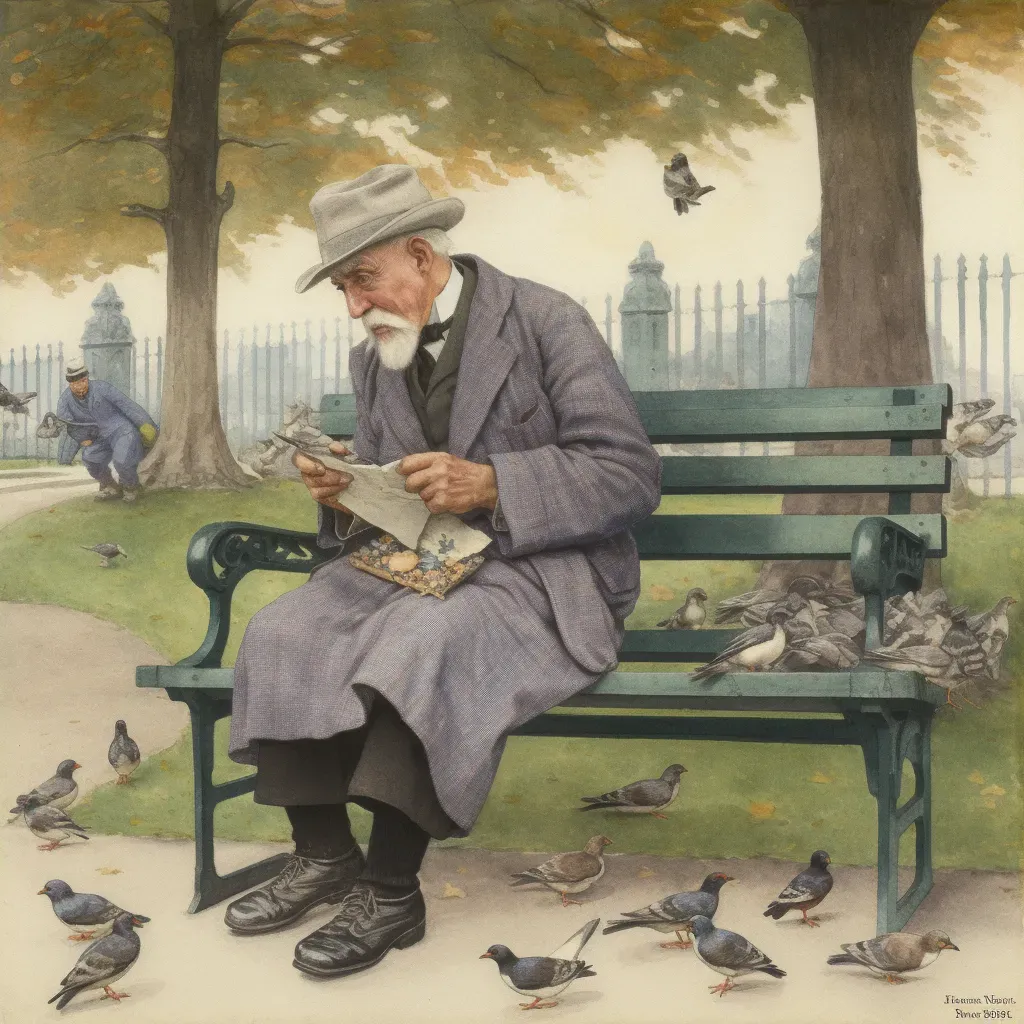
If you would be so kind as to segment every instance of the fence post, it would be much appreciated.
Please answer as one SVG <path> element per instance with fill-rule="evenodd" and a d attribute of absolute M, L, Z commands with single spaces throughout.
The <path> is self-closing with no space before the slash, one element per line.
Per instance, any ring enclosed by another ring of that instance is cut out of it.
<path fill-rule="evenodd" d="M 622 300 L 619 306 L 625 377 L 632 391 L 670 390 L 674 375 L 670 371 L 668 336 L 668 314 L 672 307 L 669 286 L 660 278 L 665 265 L 656 259 L 653 246 L 649 241 L 643 241 L 638 254 L 628 265 L 630 279 L 625 286 Z"/>
<path fill-rule="evenodd" d="M 296 401 L 298 396 L 298 343 L 296 329 L 296 322 L 291 322 L 291 338 L 292 380 L 292 391 L 291 400 L 293 404 Z M 284 325 L 282 324 L 282 330 Z"/>
<path fill-rule="evenodd" d="M 987 256 L 983 254 L 980 258 L 979 263 L 978 285 L 980 348 L 980 397 L 988 398 L 988 381 L 987 296 L 988 279 Z M 983 492 L 986 497 L 989 493 L 989 483 L 990 473 L 989 460 L 984 458 L 982 467 L 983 473 Z"/>
<path fill-rule="evenodd" d="M 1012 415 L 1011 340 L 1010 330 L 1011 308 L 1011 267 L 1009 255 L 1004 253 L 1001 276 L 1003 309 L 1003 410 L 1006 415 Z M 1012 461 L 1011 452 L 1012 440 L 1003 446 L 1004 476 L 1004 496 L 1008 498 L 1012 496 Z"/>
<path fill-rule="evenodd" d="M 321 318 L 320 345 L 320 377 L 319 394 L 315 409 L 318 413 L 326 388 L 326 356 L 327 340 L 325 320 Z"/>
<path fill-rule="evenodd" d="M 724 376 L 723 323 L 722 287 L 720 282 L 716 282 L 714 288 L 714 297 L 715 349 L 715 359 L 716 387 L 721 388 L 723 384 Z"/>
<path fill-rule="evenodd" d="M 683 361 L 681 331 L 681 310 L 680 287 L 676 284 L 673 289 L 674 353 L 675 372 L 672 376 L 675 380 L 674 388 L 680 389 L 684 386 L 683 379 Z"/>
<path fill-rule="evenodd" d="M 933 323 L 935 339 L 934 344 L 933 378 L 935 383 L 942 383 L 944 375 L 944 344 L 942 330 L 942 272 L 940 255 L 936 254 L 934 258 L 933 269 Z"/>
<path fill-rule="evenodd" d="M 794 389 L 797 385 L 797 344 L 796 311 L 795 276 L 791 273 L 787 279 L 787 296 L 789 323 L 789 386 Z"/>
<path fill-rule="evenodd" d="M 758 384 L 759 389 L 765 389 L 767 385 L 766 316 L 766 282 L 763 276 L 759 279 L 758 286 Z M 762 453 L 767 456 L 769 452 L 769 446 L 767 442 L 762 442 Z"/>
<path fill-rule="evenodd" d="M 278 400 L 281 413 L 281 421 L 283 422 L 283 414 L 285 406 L 285 388 L 284 383 L 286 359 L 286 343 L 284 333 L 284 325 L 279 323 L 278 350 Z"/>
<path fill-rule="evenodd" d="M 145 407 L 152 416 L 152 411 L 150 407 L 150 340 L 147 335 L 144 340 L 143 352 L 144 370 L 144 397 Z M 226 411 L 222 413 L 226 425 Z M 225 390 L 226 388 L 226 373 L 225 375 Z"/>
<path fill-rule="evenodd" d="M 264 370 L 265 374 L 264 389 L 264 396 L 266 411 L 266 434 L 268 438 L 275 425 L 272 414 L 272 363 L 271 330 L 269 322 L 265 333 L 264 354 Z M 280 415 L 283 420 L 283 407 Z"/>
<path fill-rule="evenodd" d="M 605 330 L 606 342 L 614 357 L 615 349 L 613 340 L 612 319 L 612 297 L 609 292 L 605 298 Z"/>
<path fill-rule="evenodd" d="M 736 287 L 736 330 L 735 334 L 736 346 L 736 365 L 737 375 L 736 388 L 743 389 L 745 381 L 745 311 L 744 288 L 742 280 L 738 280 Z"/>
<path fill-rule="evenodd" d="M 245 356 L 244 330 L 238 346 L 238 388 L 237 393 L 239 428 L 239 449 L 243 448 L 246 442 L 245 433 L 245 426 L 246 420 L 244 408 L 244 378 Z"/>
<path fill-rule="evenodd" d="M 259 342 L 258 332 L 254 331 L 250 354 L 251 362 L 251 391 L 252 413 L 251 419 L 253 432 L 252 437 L 254 441 L 259 437 L 258 380 L 258 364 Z"/>
<path fill-rule="evenodd" d="M 967 401 L 966 333 L 966 258 L 960 253 L 957 262 L 958 324 L 959 330 L 959 383 L 960 387 L 959 402 Z"/>
<path fill-rule="evenodd" d="M 47 348 L 47 410 L 51 410 L 55 409 L 53 395 L 53 360 L 52 343 L 48 343 Z M 47 446 L 48 456 L 49 456 L 51 445 L 49 440 Z"/>
<path fill-rule="evenodd" d="M 58 382 L 64 378 L 64 365 L 63 342 L 59 340 L 58 345 Z M 12 377 L 12 384 L 13 382 L 13 375 Z"/>
<path fill-rule="evenodd" d="M 313 405 L 312 394 L 312 351 L 310 329 L 310 321 L 306 319 L 305 324 L 304 353 L 304 365 L 305 399 L 309 406 Z"/>
<path fill-rule="evenodd" d="M 335 317 L 335 333 L 334 337 L 335 349 L 335 384 L 334 393 L 340 393 L 341 371 L 341 317 Z"/>
<path fill-rule="evenodd" d="M 158 408 L 162 410 L 162 388 L 163 366 L 163 342 L 162 337 L 158 336 L 157 341 L 157 370 L 156 399 L 158 404 Z"/>
<path fill-rule="evenodd" d="M 702 324 L 701 286 L 697 284 L 694 291 L 694 335 L 693 354 L 694 368 L 696 380 L 695 384 L 699 388 L 703 383 Z"/>

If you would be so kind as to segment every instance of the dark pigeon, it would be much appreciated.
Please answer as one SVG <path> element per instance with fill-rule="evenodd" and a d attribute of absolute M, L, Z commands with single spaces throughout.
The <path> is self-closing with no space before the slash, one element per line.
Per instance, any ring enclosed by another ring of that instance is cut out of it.
<path fill-rule="evenodd" d="M 27 403 L 37 396 L 37 392 L 25 393 L 18 393 L 12 392 L 0 383 L 0 409 L 7 409 L 13 414 L 19 414 L 28 415 L 28 407 Z"/>
<path fill-rule="evenodd" d="M 111 986 L 128 972 L 138 959 L 141 947 L 140 939 L 133 929 L 133 920 L 131 914 L 125 913 L 114 919 L 111 933 L 93 942 L 82 954 L 73 968 L 61 982 L 61 990 L 47 1002 L 57 1004 L 57 1009 L 61 1010 L 79 994 L 90 989 L 103 988 L 105 996 L 119 1002 L 128 993 L 118 993 Z"/>
<path fill-rule="evenodd" d="M 114 738 L 108 750 L 108 761 L 118 775 L 118 784 L 127 784 L 132 773 L 138 768 L 141 761 L 141 752 L 136 742 L 128 736 L 125 720 L 118 720 L 115 724 L 115 731 Z"/>
<path fill-rule="evenodd" d="M 830 857 L 826 851 L 818 850 L 811 855 L 809 867 L 796 875 L 764 912 L 764 916 L 779 920 L 790 910 L 799 910 L 803 914 L 802 923 L 815 927 L 819 926 L 816 921 L 807 917 L 807 912 L 820 904 L 832 889 L 834 880 L 829 871 Z"/>
<path fill-rule="evenodd" d="M 681 775 L 688 770 L 680 764 L 674 764 L 667 767 L 659 779 L 647 779 L 631 783 L 621 788 L 597 796 L 580 798 L 589 805 L 578 809 L 585 811 L 600 809 L 608 809 L 626 813 L 649 813 L 658 818 L 667 818 L 660 812 L 671 804 L 678 792 Z"/>
<path fill-rule="evenodd" d="M 770 958 L 743 936 L 731 931 L 716 928 L 709 918 L 698 914 L 690 923 L 695 939 L 695 951 L 698 958 L 714 971 L 725 976 L 726 980 L 716 986 L 709 986 L 709 990 L 722 996 L 736 984 L 730 979 L 754 972 L 761 972 L 776 978 L 786 977 L 786 972 L 775 965 Z"/>
<path fill-rule="evenodd" d="M 690 169 L 687 158 L 684 154 L 678 153 L 673 156 L 670 165 L 664 165 L 663 184 L 664 191 L 673 201 L 673 207 L 678 215 L 688 212 L 689 206 L 701 206 L 699 200 L 707 193 L 714 190 L 714 186 L 701 186 Z"/>
<path fill-rule="evenodd" d="M 56 917 L 74 933 L 71 938 L 76 941 L 87 941 L 101 934 L 109 934 L 116 918 L 123 914 L 129 914 L 135 927 L 151 921 L 148 917 L 126 911 L 99 895 L 74 892 L 68 884 L 61 879 L 49 880 L 37 894 L 49 896 Z"/>

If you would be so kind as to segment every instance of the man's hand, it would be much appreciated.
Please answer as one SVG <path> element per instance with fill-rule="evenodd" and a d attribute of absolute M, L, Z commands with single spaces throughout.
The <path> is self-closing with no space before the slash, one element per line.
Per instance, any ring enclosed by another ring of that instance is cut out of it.
<path fill-rule="evenodd" d="M 397 468 L 398 472 L 406 477 L 406 490 L 418 493 L 431 513 L 464 513 L 479 507 L 494 510 L 498 496 L 495 470 L 491 465 L 477 463 L 462 459 L 445 452 L 423 452 L 404 457 Z"/>
<path fill-rule="evenodd" d="M 82 446 L 88 446 L 92 444 L 94 442 L 90 439 L 87 439 L 80 442 Z"/>
<path fill-rule="evenodd" d="M 328 469 L 319 461 L 309 457 L 296 449 L 291 460 L 302 475 L 302 479 L 314 500 L 329 507 L 336 508 L 350 515 L 352 511 L 336 500 L 336 496 L 347 487 L 353 478 L 350 474 Z M 340 442 L 330 442 L 329 449 L 337 455 L 350 454 L 350 450 Z"/>

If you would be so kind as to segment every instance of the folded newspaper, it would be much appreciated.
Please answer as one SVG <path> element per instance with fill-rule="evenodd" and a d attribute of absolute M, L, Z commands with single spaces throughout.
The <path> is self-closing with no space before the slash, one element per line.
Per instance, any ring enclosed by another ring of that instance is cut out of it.
<path fill-rule="evenodd" d="M 329 468 L 351 475 L 352 481 L 338 497 L 351 512 L 389 534 L 406 548 L 450 562 L 467 558 L 483 550 L 492 540 L 487 534 L 467 525 L 452 513 L 431 513 L 417 493 L 405 490 L 405 477 L 397 472 L 398 460 L 383 466 L 361 462 L 349 461 L 331 451 L 325 442 L 302 442 L 276 434 L 280 438 Z"/>

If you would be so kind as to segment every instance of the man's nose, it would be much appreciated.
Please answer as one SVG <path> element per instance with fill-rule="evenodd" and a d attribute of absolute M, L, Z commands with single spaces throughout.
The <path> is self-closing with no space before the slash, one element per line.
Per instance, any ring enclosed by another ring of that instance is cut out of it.
<path fill-rule="evenodd" d="M 347 289 L 345 295 L 350 317 L 353 319 L 359 319 L 372 308 L 372 303 L 356 289 Z"/>

